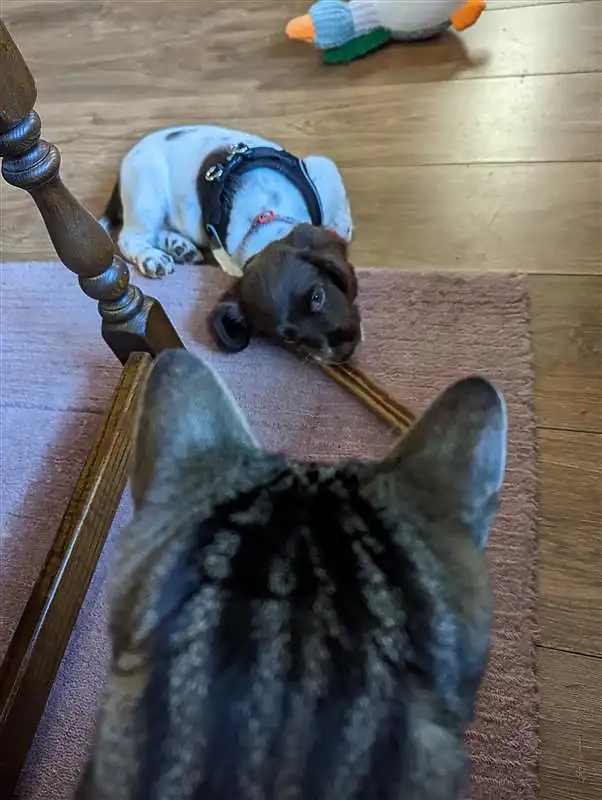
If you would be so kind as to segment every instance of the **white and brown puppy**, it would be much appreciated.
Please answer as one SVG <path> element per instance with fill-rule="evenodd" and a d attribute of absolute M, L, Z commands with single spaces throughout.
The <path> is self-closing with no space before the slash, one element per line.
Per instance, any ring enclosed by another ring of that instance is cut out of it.
<path fill-rule="evenodd" d="M 224 271 L 238 279 L 211 316 L 212 329 L 219 343 L 229 350 L 243 350 L 254 331 L 328 361 L 344 361 L 352 355 L 360 339 L 360 317 L 357 305 L 357 280 L 346 255 L 352 232 L 351 211 L 341 176 L 333 161 L 319 155 L 298 159 L 274 143 L 251 134 L 210 126 L 187 126 L 156 131 L 140 140 L 123 159 L 117 184 L 101 221 L 106 227 L 122 225 L 117 242 L 122 255 L 144 275 L 157 278 L 172 273 L 176 263 L 202 263 L 202 250 L 211 247 Z"/>

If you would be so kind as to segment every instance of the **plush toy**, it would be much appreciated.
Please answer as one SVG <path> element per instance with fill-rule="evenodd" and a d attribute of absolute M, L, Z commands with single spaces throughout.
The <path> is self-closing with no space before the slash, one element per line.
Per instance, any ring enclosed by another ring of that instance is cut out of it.
<path fill-rule="evenodd" d="M 347 63 L 379 48 L 391 40 L 414 41 L 431 38 L 440 34 L 451 26 L 458 31 L 465 30 L 476 22 L 487 5 L 484 0 L 319 0 L 310 9 L 308 14 L 294 19 L 287 25 L 286 32 L 289 39 L 312 43 L 323 51 L 324 60 L 328 63 Z"/>

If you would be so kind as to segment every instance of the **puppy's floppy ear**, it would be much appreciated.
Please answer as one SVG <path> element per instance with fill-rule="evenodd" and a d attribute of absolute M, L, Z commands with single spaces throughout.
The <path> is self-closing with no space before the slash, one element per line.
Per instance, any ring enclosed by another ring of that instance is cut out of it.
<path fill-rule="evenodd" d="M 346 241 L 333 230 L 325 228 L 320 228 L 307 224 L 302 224 L 295 227 L 287 237 L 291 245 L 301 251 L 299 255 L 328 275 L 338 288 L 352 301 L 356 300 L 358 287 L 357 279 L 354 268 L 347 258 L 348 245 Z"/>
<path fill-rule="evenodd" d="M 337 256 L 345 259 L 347 255 L 347 242 L 333 229 L 322 227 L 317 227 L 309 223 L 302 223 L 295 226 L 286 237 L 286 242 L 293 247 L 300 250 L 325 251 L 335 252 Z"/>
<path fill-rule="evenodd" d="M 131 475 L 132 498 L 136 507 L 149 498 L 165 498 L 182 470 L 188 470 L 193 463 L 196 476 L 202 473 L 205 485 L 220 480 L 224 470 L 239 454 L 256 450 L 258 445 L 238 405 L 229 390 L 211 367 L 184 349 L 165 351 L 158 356 L 152 367 L 141 397 L 134 441 Z"/>
<path fill-rule="evenodd" d="M 209 323 L 212 334 L 219 347 L 229 352 L 240 352 L 248 346 L 251 337 L 249 324 L 242 310 L 238 294 L 238 288 L 228 290 L 220 300 L 209 316 Z"/>
<path fill-rule="evenodd" d="M 331 252 L 326 250 L 308 254 L 307 260 L 328 276 L 332 281 L 345 295 L 352 302 L 356 300 L 358 291 L 358 283 L 354 268 L 345 258 L 339 256 L 334 250 Z"/>

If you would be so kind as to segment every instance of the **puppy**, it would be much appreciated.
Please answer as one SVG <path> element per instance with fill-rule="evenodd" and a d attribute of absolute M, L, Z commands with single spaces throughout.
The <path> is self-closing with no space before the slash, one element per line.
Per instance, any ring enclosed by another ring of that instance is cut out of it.
<path fill-rule="evenodd" d="M 117 240 L 121 254 L 146 276 L 156 278 L 173 273 L 175 262 L 202 263 L 202 251 L 211 248 L 223 270 L 238 279 L 212 313 L 210 323 L 219 345 L 233 352 L 246 348 L 254 332 L 328 362 L 341 362 L 351 358 L 361 337 L 360 313 L 357 304 L 357 282 L 353 266 L 348 261 L 347 250 L 352 234 L 351 212 L 341 176 L 333 161 L 317 155 L 301 160 L 272 142 L 253 135 L 212 126 L 188 126 L 157 131 L 140 140 L 123 159 L 118 180 L 101 222 L 105 227 L 122 226 Z"/>

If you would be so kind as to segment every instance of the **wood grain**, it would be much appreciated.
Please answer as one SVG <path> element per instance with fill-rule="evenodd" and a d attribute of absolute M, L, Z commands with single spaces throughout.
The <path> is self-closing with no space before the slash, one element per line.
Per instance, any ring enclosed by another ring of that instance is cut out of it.
<path fill-rule="evenodd" d="M 543 800 L 598 800 L 602 795 L 602 716 L 600 712 L 600 687 L 602 683 L 602 660 L 581 655 L 540 649 L 538 653 L 538 666 L 541 683 L 545 690 L 542 696 L 540 733 L 543 746 L 540 772 L 541 782 L 540 795 Z"/>
<path fill-rule="evenodd" d="M 539 611 L 542 644 L 548 646 L 602 657 L 602 582 L 600 578 L 602 560 L 602 435 L 539 429 L 540 548 Z"/>
<path fill-rule="evenodd" d="M 173 0 L 170 15 L 165 16 L 162 3 L 53 0 L 56 15 L 51 23 L 61 30 L 61 60 L 49 63 L 44 54 L 46 26 L 38 25 L 40 4 L 18 0 L 4 1 L 3 14 L 26 42 L 26 55 L 40 80 L 41 95 L 51 101 L 87 100 L 92 92 L 121 101 L 127 96 L 137 100 L 149 97 L 174 98 L 202 85 L 202 96 L 221 91 L 225 85 L 264 91 L 273 88 L 276 73 L 278 89 L 297 89 L 301 86 L 324 90 L 351 85 L 360 87 L 432 82 L 477 77 L 499 77 L 592 71 L 600 68 L 600 9 L 597 3 L 540 4 L 519 3 L 520 13 L 496 4 L 482 16 L 477 25 L 460 35 L 449 35 L 440 40 L 412 45 L 394 45 L 342 69 L 324 69 L 319 54 L 311 47 L 286 41 L 283 30 L 288 19 L 307 8 L 306 0 L 292 0 L 279 4 L 249 0 L 238 2 Z M 263 62 L 265 70 L 240 70 L 249 61 Z M 170 69 L 157 70 L 157 52 Z M 82 40 L 90 45 L 89 49 L 82 47 Z"/>
<path fill-rule="evenodd" d="M 602 163 L 582 164 L 528 164 L 495 166 L 473 165 L 454 166 L 346 168 L 342 170 L 351 197 L 356 228 L 352 253 L 357 266 L 396 266 L 414 269 L 456 269 L 478 271 L 486 270 L 568 274 L 602 273 Z M 65 180 L 79 187 L 78 194 L 93 211 L 100 215 L 108 198 L 118 165 L 117 155 L 104 145 L 94 157 L 85 146 L 72 142 L 63 146 Z M 43 226 L 26 199 L 9 189 L 4 192 L 4 259 L 42 259 L 54 257 Z M 104 176 L 95 186 L 94 173 Z"/>
<path fill-rule="evenodd" d="M 532 307 L 532 321 L 535 355 L 535 398 L 537 417 L 540 426 L 567 430 L 598 432 L 602 431 L 602 275 L 598 266 L 598 274 L 590 276 L 533 276 L 529 279 Z"/>
<path fill-rule="evenodd" d="M 414 268 L 561 273 L 600 273 L 602 248 L 602 164 L 527 164 L 496 166 L 474 165 L 395 168 L 345 169 L 344 176 L 352 197 L 356 228 L 352 255 L 358 265 L 382 265 Z"/>
<path fill-rule="evenodd" d="M 487 77 L 600 71 L 602 67 L 602 7 L 599 2 L 573 3 L 556 4 L 552 9 L 549 4 L 533 5 L 523 2 L 520 13 L 516 13 L 516 8 L 506 8 L 493 11 L 497 6 L 490 7 L 490 13 L 485 13 L 476 25 L 464 33 L 461 37 L 476 64 L 472 69 L 461 73 L 462 77 L 472 76 Z"/>
<path fill-rule="evenodd" d="M 45 707 L 48 696 L 126 484 L 132 430 L 139 394 L 151 362 L 150 356 L 140 354 L 130 357 L 115 392 L 112 405 L 87 459 L 41 573 L 32 592 L 0 668 L 0 797 L 11 797 Z"/>
<path fill-rule="evenodd" d="M 599 0 L 487 0 L 487 7 L 490 11 L 504 9 L 521 10 L 521 12 L 527 8 L 541 6 L 578 4 L 582 5 L 591 2 L 596 2 Z"/>
<path fill-rule="evenodd" d="M 201 102 L 198 92 L 169 98 L 138 98 L 125 115 L 123 105 L 95 98 L 78 102 L 79 113 L 68 119 L 69 102 L 48 99 L 40 90 L 38 107 L 50 137 L 63 146 L 81 138 L 89 157 L 97 152 L 98 144 L 115 146 L 115 133 L 118 128 L 122 147 L 155 128 L 188 122 L 208 122 L 258 132 L 302 152 L 326 152 L 333 155 L 341 167 L 360 167 L 512 162 L 594 161 L 602 159 L 602 122 L 591 110 L 602 107 L 602 78 L 596 73 L 545 75 L 442 83 L 383 85 L 376 93 L 373 87 L 361 87 L 347 81 L 335 90 L 311 93 L 311 101 L 305 88 L 253 91 L 235 84 L 219 93 L 204 93 Z"/>

